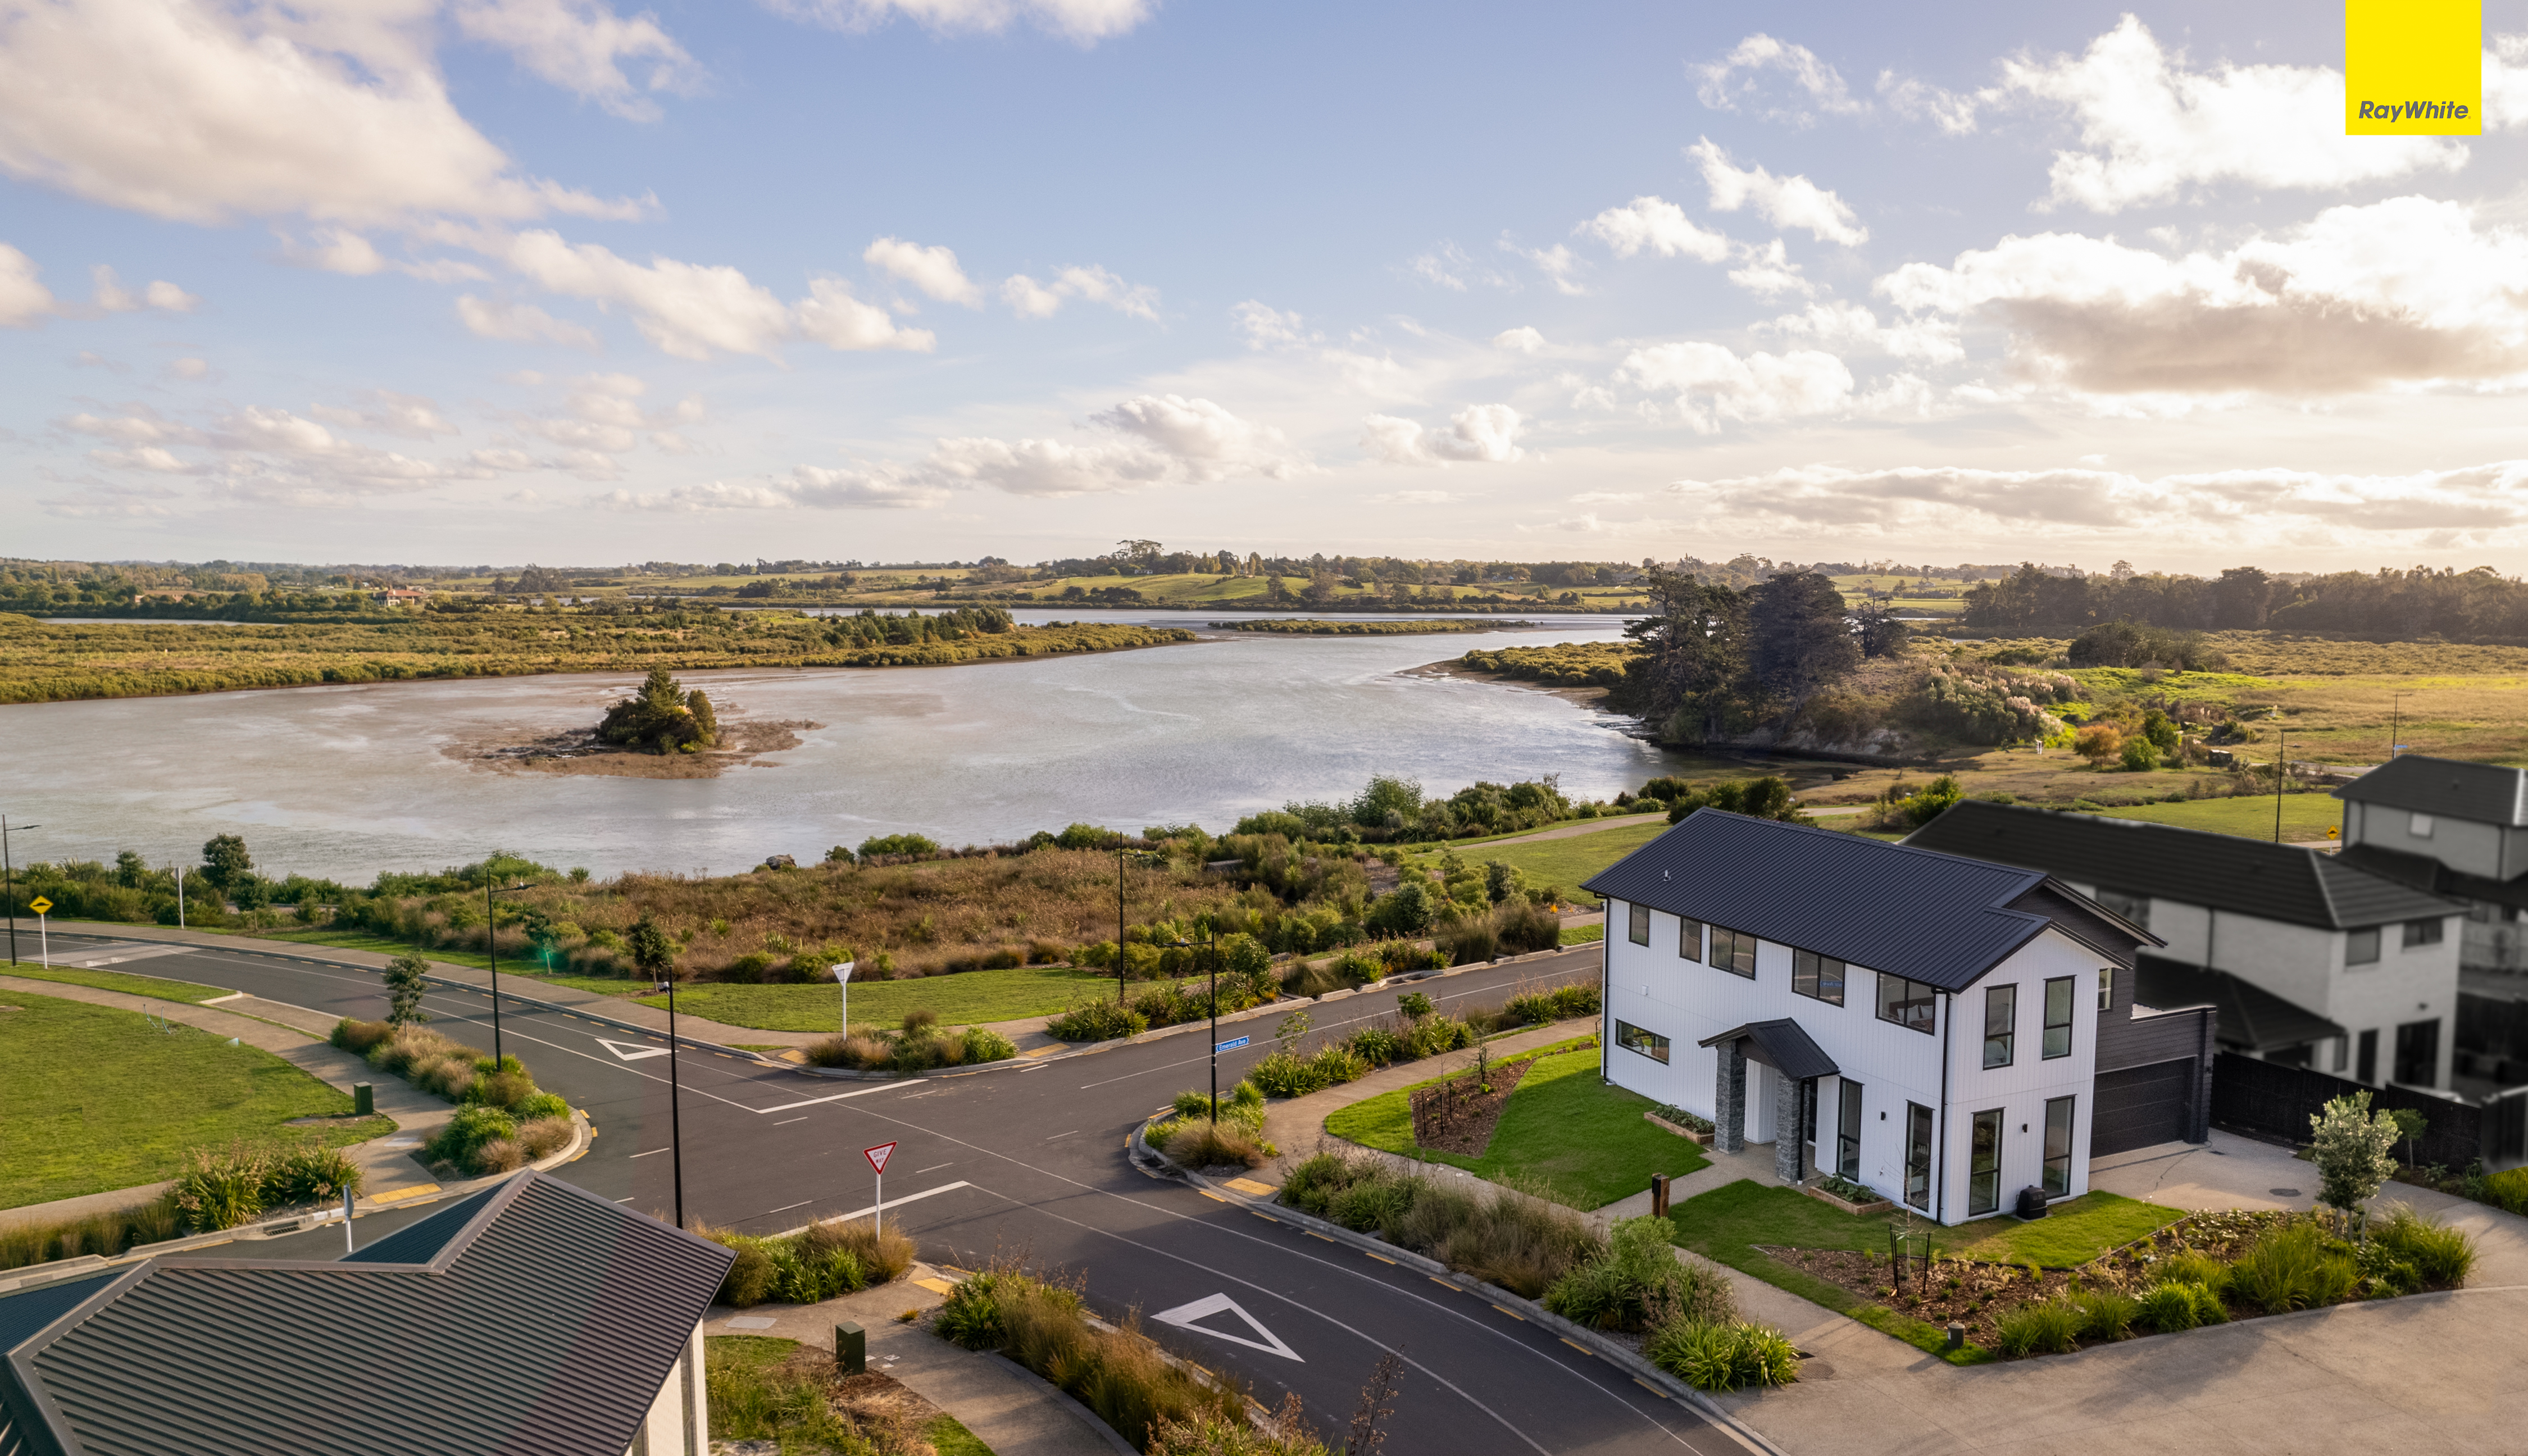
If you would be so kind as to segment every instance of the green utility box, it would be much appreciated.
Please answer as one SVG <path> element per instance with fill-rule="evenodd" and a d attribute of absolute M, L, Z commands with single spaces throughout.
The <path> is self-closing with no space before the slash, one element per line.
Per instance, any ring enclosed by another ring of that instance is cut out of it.
<path fill-rule="evenodd" d="M 354 1099 L 354 1115 L 364 1117 L 374 1115 L 374 1085 L 367 1082 L 358 1082 L 353 1085 L 352 1091 Z"/>
<path fill-rule="evenodd" d="M 843 1322 L 834 1326 L 834 1348 L 840 1373 L 847 1376 L 867 1373 L 867 1338 L 865 1329 L 855 1323 Z"/>

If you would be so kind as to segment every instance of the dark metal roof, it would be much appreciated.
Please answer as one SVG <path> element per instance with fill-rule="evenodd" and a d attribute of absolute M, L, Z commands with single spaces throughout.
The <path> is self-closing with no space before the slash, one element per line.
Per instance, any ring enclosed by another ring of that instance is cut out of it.
<path fill-rule="evenodd" d="M 439 1210 L 422 1220 L 387 1235 L 342 1257 L 340 1263 L 391 1264 L 427 1264 L 447 1250 L 473 1222 L 477 1215 L 505 1189 L 506 1184 L 490 1187 Z"/>
<path fill-rule="evenodd" d="M 2343 929 L 2450 914 L 2454 906 L 2306 848 L 2140 821 L 1965 800 L 1908 837 L 1906 844 L 2037 870 L 2109 889 L 2325 929 Z"/>
<path fill-rule="evenodd" d="M 29 1456 L 228 1456 L 279 1452 L 433 1456 L 500 1452 L 621 1456 L 726 1273 L 733 1252 L 532 1170 L 380 1243 L 429 1255 L 409 1262 L 153 1259 L 0 1351 L 0 1394 L 48 1407 L 21 1435 Z M 405 1236 L 449 1221 L 423 1240 Z M 0 1311 L 29 1295 L 0 1297 Z"/>
<path fill-rule="evenodd" d="M 2050 913 L 2012 906 L 2046 881 L 2042 873 L 1834 831 L 1702 808 L 1584 884 L 1596 894 L 1709 922 L 1952 991 L 1964 989 L 2055 922 Z"/>
<path fill-rule="evenodd" d="M 2343 800 L 2510 827 L 2528 827 L 2528 770 L 2407 754 L 2371 769 L 2334 793 Z"/>
<path fill-rule="evenodd" d="M 1742 1052 L 1751 1060 L 1772 1066 L 1786 1077 L 1795 1080 L 1839 1074 L 1838 1066 L 1792 1018 L 1748 1023 L 1697 1043 L 1710 1048 L 1726 1042 L 1743 1041 Z"/>
<path fill-rule="evenodd" d="M 2216 1010 L 2216 1041 L 2262 1054 L 2346 1034 L 2344 1027 L 2226 971 L 2211 970 L 2145 954 L 2136 960 L 2134 1002 L 2163 1011 L 2209 1004 Z"/>
<path fill-rule="evenodd" d="M 2431 857 L 2392 850 L 2366 843 L 2346 846 L 2338 857 L 2345 862 L 2420 891 L 2528 910 L 2528 869 L 2507 882 L 2457 870 Z"/>

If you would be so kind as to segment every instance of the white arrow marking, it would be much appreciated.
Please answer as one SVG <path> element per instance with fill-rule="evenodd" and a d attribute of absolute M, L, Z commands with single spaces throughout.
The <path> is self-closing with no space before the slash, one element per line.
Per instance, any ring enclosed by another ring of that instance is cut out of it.
<path fill-rule="evenodd" d="M 1159 1322 L 1301 1363 L 1305 1363 L 1293 1350 L 1225 1293 L 1216 1294 L 1153 1315 Z M 1194 1322 L 1225 1312 L 1234 1315 L 1261 1337 L 1253 1339 L 1203 1327 Z"/>
<path fill-rule="evenodd" d="M 602 1038 L 594 1038 L 621 1062 L 628 1063 L 646 1059 L 670 1055 L 668 1048 L 644 1047 L 621 1043 Z"/>

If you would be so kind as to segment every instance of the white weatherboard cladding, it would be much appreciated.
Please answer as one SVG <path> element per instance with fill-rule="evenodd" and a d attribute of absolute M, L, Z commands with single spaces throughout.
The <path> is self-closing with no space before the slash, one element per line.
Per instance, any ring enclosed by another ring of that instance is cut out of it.
<path fill-rule="evenodd" d="M 1644 1095 L 1709 1118 L 1713 1114 L 1717 1053 L 1695 1043 L 1749 1021 L 1793 1018 L 1838 1066 L 1865 1086 L 1862 1180 L 1894 1198 L 1902 1194 L 1905 1108 L 1908 1101 L 1936 1108 L 1940 1083 L 1939 1038 L 1876 1019 L 1874 973 L 1856 965 L 1847 971 L 1846 1005 L 1838 1007 L 1791 991 L 1791 947 L 1760 942 L 1754 981 L 1678 956 L 1679 918 L 1653 910 L 1649 946 L 1633 945 L 1625 935 L 1628 906 L 1609 901 L 1606 975 L 1607 1015 L 1670 1038 L 1670 1061 L 1665 1066 L 1610 1043 L 1606 1062 L 1610 1081 Z M 1752 1142 L 1772 1138 L 1770 1080 L 1750 1067 L 1747 1135 Z M 1833 1157 L 1833 1079 L 1821 1079 L 1817 1157 L 1821 1165 Z"/>
<path fill-rule="evenodd" d="M 2020 1188 L 2041 1184 L 2044 1105 L 2047 1099 L 2076 1096 L 2071 1194 L 2087 1192 L 2087 1161 L 2094 1081 L 2097 953 L 2050 928 L 1952 999 L 1950 1103 L 1945 1179 L 1944 1222 L 1969 1219 L 1968 1205 L 1973 1115 L 1997 1108 L 2004 1113 L 1997 1211 L 2008 1212 Z M 1996 986 L 2017 986 L 2014 1056 L 2010 1066 L 1983 1067 L 1986 991 Z M 2042 1058 L 2044 982 L 2066 976 L 2074 982 L 2071 1055 L 2051 1060 Z"/>
<path fill-rule="evenodd" d="M 2411 810 L 2385 805 L 2352 803 L 2345 806 L 2344 840 L 2434 858 L 2461 872 L 2494 878 L 2507 878 L 2528 867 L 2521 851 L 2528 848 L 2528 830 L 2509 828 L 2497 821 L 2514 811 L 2512 805 L 2489 803 L 2482 806 L 2483 819 L 2453 817 L 2445 813 L 2430 815 L 2430 834 L 2414 834 Z"/>

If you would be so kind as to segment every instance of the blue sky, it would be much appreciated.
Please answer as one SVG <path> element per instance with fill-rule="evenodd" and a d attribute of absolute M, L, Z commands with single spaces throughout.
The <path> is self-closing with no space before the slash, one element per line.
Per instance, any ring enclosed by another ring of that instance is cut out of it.
<path fill-rule="evenodd" d="M 0 2 L 0 475 L 12 555 L 467 562 L 1076 555 L 1134 535 L 1185 546 L 1563 558 L 1712 556 L 2315 568 L 2407 564 L 2528 566 L 2517 386 L 2528 377 L 2528 258 L 2515 116 L 2528 121 L 2528 7 L 2488 4 L 2482 138 L 2343 137 L 2340 17 L 2299 7 L 1793 7 L 1219 5 L 1171 0 L 803 0 L 634 10 L 582 0 L 348 0 L 328 4 Z"/>

